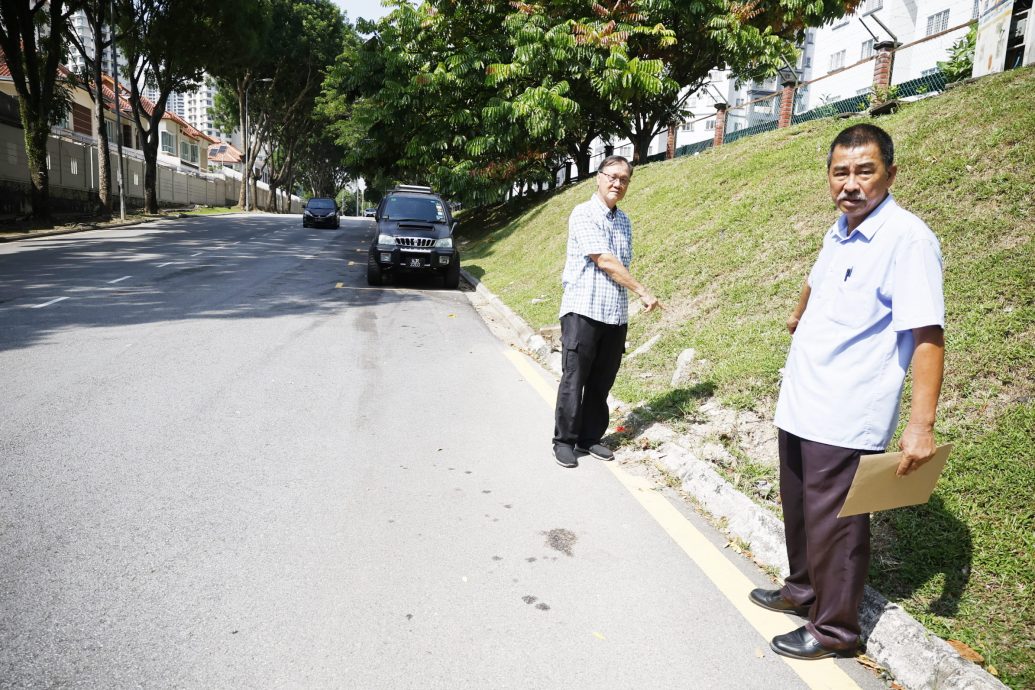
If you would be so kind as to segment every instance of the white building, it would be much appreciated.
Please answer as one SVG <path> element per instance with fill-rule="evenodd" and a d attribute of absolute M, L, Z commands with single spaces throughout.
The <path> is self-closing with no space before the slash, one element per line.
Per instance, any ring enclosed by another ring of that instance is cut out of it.
<path fill-rule="evenodd" d="M 865 0 L 854 14 L 845 16 L 819 28 L 808 30 L 795 69 L 799 83 L 794 109 L 795 115 L 831 103 L 870 93 L 873 84 L 875 46 L 887 41 L 896 45 L 891 82 L 893 86 L 938 73 L 937 62 L 947 60 L 950 48 L 966 34 L 979 9 L 979 0 Z M 760 101 L 779 92 L 782 87 L 777 77 L 761 82 L 737 83 L 725 69 L 717 68 L 711 72 L 709 83 L 690 96 L 685 103 L 688 114 L 677 132 L 676 147 L 712 140 L 714 136 L 716 103 L 728 104 L 726 130 L 728 134 L 778 118 L 777 99 Z M 649 155 L 665 152 L 667 145 L 667 132 L 661 132 L 652 142 Z M 615 153 L 631 156 L 633 148 L 624 140 L 614 142 Z M 603 155 L 605 143 L 597 140 L 594 145 L 594 156 Z"/>

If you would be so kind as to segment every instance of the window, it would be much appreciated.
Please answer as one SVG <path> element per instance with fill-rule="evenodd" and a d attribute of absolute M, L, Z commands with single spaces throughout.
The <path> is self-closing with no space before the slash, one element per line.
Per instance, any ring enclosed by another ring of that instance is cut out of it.
<path fill-rule="evenodd" d="M 116 132 L 115 123 L 109 120 L 105 120 L 105 127 L 106 133 L 109 143 L 116 143 Z"/>
<path fill-rule="evenodd" d="M 193 143 L 190 147 L 190 161 L 193 163 L 199 163 L 199 146 Z"/>
<path fill-rule="evenodd" d="M 90 109 L 77 103 L 72 103 L 72 130 L 78 133 L 88 135 L 92 135 L 92 122 Z"/>
<path fill-rule="evenodd" d="M 874 39 L 870 39 L 861 43 L 860 59 L 865 59 L 871 57 L 874 53 Z"/>
<path fill-rule="evenodd" d="M 929 36 L 943 31 L 948 28 L 948 24 L 950 11 L 947 9 L 932 15 L 927 18 L 927 26 L 926 35 Z"/>
<path fill-rule="evenodd" d="M 164 153 L 175 155 L 176 147 L 175 137 L 168 132 L 163 131 L 160 133 L 161 149 Z"/>
<path fill-rule="evenodd" d="M 735 102 L 735 106 L 742 106 L 743 104 L 743 98 L 737 98 Z"/>
<path fill-rule="evenodd" d="M 861 14 L 865 15 L 876 11 L 882 9 L 883 5 L 883 0 L 865 0 L 861 7 Z"/>
<path fill-rule="evenodd" d="M 694 130 L 693 122 L 684 122 L 681 126 L 681 131 L 689 132 L 693 132 Z"/>
<path fill-rule="evenodd" d="M 70 173 L 73 175 L 79 175 L 78 164 L 79 162 L 77 158 L 72 158 L 69 160 L 70 164 Z"/>
<path fill-rule="evenodd" d="M 841 50 L 830 55 L 830 60 L 829 71 L 833 71 L 841 69 L 845 66 L 846 50 Z"/>
<path fill-rule="evenodd" d="M 189 160 L 190 153 L 190 149 L 188 143 L 184 141 L 180 141 L 180 158 L 183 160 Z"/>
<path fill-rule="evenodd" d="M 857 96 L 861 96 L 869 94 L 872 88 L 868 87 L 866 88 L 859 89 L 855 92 Z"/>
<path fill-rule="evenodd" d="M 975 20 L 979 18 L 980 10 L 980 0 L 974 0 L 971 20 Z"/>
<path fill-rule="evenodd" d="M 716 127 L 716 121 L 713 119 L 711 119 L 706 122 L 706 130 L 714 130 Z"/>
<path fill-rule="evenodd" d="M 811 56 L 805 58 L 804 63 L 804 67 L 807 68 L 811 68 L 812 64 L 812 60 Z"/>

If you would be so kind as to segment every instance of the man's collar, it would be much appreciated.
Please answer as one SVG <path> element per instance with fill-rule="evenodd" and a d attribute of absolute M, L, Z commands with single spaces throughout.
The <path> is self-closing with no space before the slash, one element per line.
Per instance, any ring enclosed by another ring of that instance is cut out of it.
<path fill-rule="evenodd" d="M 871 240 L 876 233 L 883 225 L 893 210 L 897 205 L 889 191 L 883 201 L 874 209 L 868 215 L 855 229 L 851 235 L 858 233 L 865 237 L 867 241 Z M 852 236 L 847 233 L 847 217 L 842 213 L 835 226 L 835 233 L 838 240 L 842 242 L 847 241 Z"/>
<path fill-rule="evenodd" d="M 601 212 L 608 216 L 609 219 L 613 218 L 616 213 L 617 213 L 618 209 L 617 205 L 611 210 L 604 201 L 600 197 L 598 193 L 594 191 L 592 198 L 596 203 Z"/>

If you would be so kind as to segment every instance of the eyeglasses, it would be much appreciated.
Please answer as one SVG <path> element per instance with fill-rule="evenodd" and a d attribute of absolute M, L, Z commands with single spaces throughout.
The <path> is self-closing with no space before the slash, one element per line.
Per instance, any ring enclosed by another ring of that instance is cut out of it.
<path fill-rule="evenodd" d="M 624 188 L 628 186 L 631 180 L 631 178 L 627 176 L 620 176 L 612 175 L 602 171 L 598 172 L 608 178 L 609 184 L 616 184 L 620 187 Z"/>

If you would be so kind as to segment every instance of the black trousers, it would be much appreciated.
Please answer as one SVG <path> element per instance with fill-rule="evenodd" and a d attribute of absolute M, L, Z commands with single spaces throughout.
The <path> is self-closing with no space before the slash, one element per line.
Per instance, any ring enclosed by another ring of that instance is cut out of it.
<path fill-rule="evenodd" d="M 858 644 L 860 629 L 858 610 L 862 598 L 870 560 L 869 514 L 838 518 L 862 454 L 874 452 L 843 448 L 802 439 L 781 429 L 779 433 L 780 487 L 790 572 L 781 591 L 784 597 L 797 605 L 811 605 L 806 627 L 824 647 L 836 649 L 852 648 Z"/>
<path fill-rule="evenodd" d="M 625 347 L 627 325 L 606 324 L 578 314 L 569 313 L 561 317 L 562 351 L 562 376 L 558 391 L 555 415 L 554 445 L 589 445 L 599 442 L 607 428 L 609 417 L 607 398 L 620 366 Z"/>

